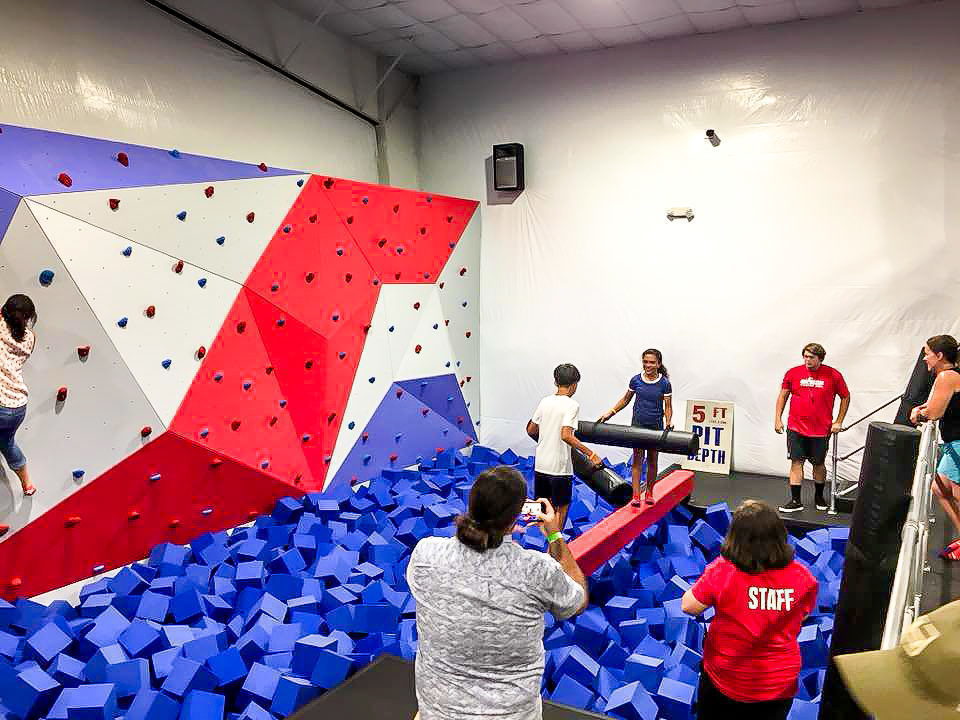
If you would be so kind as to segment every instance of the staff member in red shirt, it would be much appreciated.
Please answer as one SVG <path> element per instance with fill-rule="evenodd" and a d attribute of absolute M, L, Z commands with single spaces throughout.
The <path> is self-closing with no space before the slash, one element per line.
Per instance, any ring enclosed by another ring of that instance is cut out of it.
<path fill-rule="evenodd" d="M 698 694 L 698 720 L 786 720 L 791 707 L 802 662 L 797 638 L 803 621 L 816 605 L 818 584 L 808 570 L 793 559 L 793 549 L 788 543 L 784 524 L 772 507 L 760 501 L 746 500 L 736 510 L 719 557 L 708 565 L 703 575 L 682 597 L 682 610 L 696 616 L 713 606 L 715 614 L 704 643 L 703 665 Z"/>
<path fill-rule="evenodd" d="M 802 349 L 804 364 L 790 369 L 785 374 L 777 401 L 775 413 L 775 432 L 783 434 L 782 414 L 789 397 L 790 405 L 787 427 L 787 440 L 788 456 L 791 462 L 789 478 L 791 499 L 779 508 L 780 512 L 789 513 L 803 510 L 801 491 L 804 461 L 808 460 L 812 463 L 815 488 L 815 505 L 818 510 L 828 510 L 828 505 L 824 493 L 826 478 L 825 460 L 830 434 L 840 432 L 850 401 L 850 394 L 844 378 L 839 371 L 822 363 L 826 353 L 822 345 L 812 342 Z M 841 397 L 837 419 L 832 419 L 835 397 Z"/>

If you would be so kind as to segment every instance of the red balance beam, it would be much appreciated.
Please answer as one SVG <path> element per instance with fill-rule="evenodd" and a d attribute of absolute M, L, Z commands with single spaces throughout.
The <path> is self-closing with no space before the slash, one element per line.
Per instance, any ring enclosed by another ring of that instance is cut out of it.
<path fill-rule="evenodd" d="M 654 503 L 635 507 L 627 505 L 614 512 L 570 543 L 569 547 L 584 575 L 589 576 L 647 528 L 659 520 L 693 491 L 693 471 L 676 470 L 656 482 L 653 489 Z"/>

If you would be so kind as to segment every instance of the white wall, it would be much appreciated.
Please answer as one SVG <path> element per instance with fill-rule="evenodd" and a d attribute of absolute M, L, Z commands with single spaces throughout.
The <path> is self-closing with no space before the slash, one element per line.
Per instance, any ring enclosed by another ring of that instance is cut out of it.
<path fill-rule="evenodd" d="M 9 123 L 162 147 L 176 147 L 182 151 L 377 182 L 375 133 L 371 125 L 139 0 L 0 1 L 0 121 Z M 207 0 L 178 0 L 178 9 L 271 60 L 284 60 L 302 37 L 304 41 L 290 61 L 289 70 L 355 107 L 370 97 L 377 80 L 375 56 L 267 2 L 214 3 Z M 375 97 L 363 110 L 376 117 L 377 105 Z"/>
<path fill-rule="evenodd" d="M 622 394 L 645 346 L 660 347 L 671 370 L 679 413 L 688 399 L 733 400 L 737 405 L 734 463 L 741 470 L 782 473 L 786 470 L 784 442 L 772 430 L 774 401 L 784 369 L 798 362 L 805 342 L 820 341 L 853 387 L 852 420 L 902 391 L 920 344 L 932 333 L 960 330 L 957 296 L 960 292 L 960 156 L 955 136 L 960 108 L 960 3 L 939 4 L 633 46 L 629 48 L 429 76 L 420 89 L 423 188 L 468 197 L 486 197 L 485 165 L 494 142 L 522 141 L 527 151 L 527 190 L 512 204 L 483 204 L 482 353 L 482 438 L 489 445 L 531 450 L 522 428 L 538 398 L 551 390 L 551 369 L 560 361 L 576 362 L 584 375 L 579 397 L 585 417 L 595 418 Z M 673 206 L 692 206 L 697 219 L 669 223 L 664 212 Z M 716 128 L 723 142 L 714 150 L 703 138 L 705 128 Z M 862 427 L 843 437 L 848 450 L 862 441 Z M 617 420 L 629 423 L 628 409 Z"/>

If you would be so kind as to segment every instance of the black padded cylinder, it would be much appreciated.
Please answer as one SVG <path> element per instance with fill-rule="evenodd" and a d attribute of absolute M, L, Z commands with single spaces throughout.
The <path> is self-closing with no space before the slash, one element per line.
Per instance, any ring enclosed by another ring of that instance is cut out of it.
<path fill-rule="evenodd" d="M 581 441 L 619 447 L 651 449 L 667 453 L 691 456 L 699 452 L 699 437 L 690 432 L 671 430 L 660 431 L 607 423 L 579 421 L 576 435 Z"/>
<path fill-rule="evenodd" d="M 920 441 L 920 431 L 910 427 L 882 422 L 871 422 L 868 430 L 857 498 L 854 507 L 831 645 L 831 656 L 848 653 L 879 649 L 901 544 L 901 534 L 909 506 L 910 494 Z M 840 678 L 835 665 L 831 661 L 825 678 L 819 716 L 820 720 L 865 720 L 869 717 L 859 709 Z"/>
<path fill-rule="evenodd" d="M 632 484 L 607 467 L 598 467 L 589 462 L 579 450 L 573 450 L 572 455 L 574 472 L 586 485 L 612 505 L 616 507 L 622 507 L 632 500 Z"/>

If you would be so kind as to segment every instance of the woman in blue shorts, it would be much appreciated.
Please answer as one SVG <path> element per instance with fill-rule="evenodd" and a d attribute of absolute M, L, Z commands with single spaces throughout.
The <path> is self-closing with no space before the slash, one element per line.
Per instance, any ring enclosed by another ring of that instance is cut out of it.
<path fill-rule="evenodd" d="M 632 422 L 632 426 L 653 430 L 672 429 L 672 388 L 667 370 L 662 362 L 662 354 L 659 350 L 651 348 L 644 351 L 642 355 L 643 372 L 630 379 L 628 390 L 612 409 L 599 418 L 599 422 L 606 422 L 633 400 L 634 404 Z M 632 469 L 633 495 L 633 506 L 640 506 L 640 484 L 642 463 L 646 457 L 647 466 L 645 499 L 648 504 L 653 504 L 653 487 L 657 480 L 658 470 L 658 451 L 651 449 L 639 449 L 634 449 Z"/>
<path fill-rule="evenodd" d="M 927 402 L 913 409 L 910 419 L 915 423 L 929 420 L 938 421 L 943 445 L 943 452 L 932 489 L 944 510 L 960 535 L 960 371 L 957 367 L 958 353 L 958 344 L 956 339 L 948 335 L 939 335 L 929 339 L 924 348 L 924 358 L 928 368 L 936 377 Z M 960 538 L 946 546 L 940 556 L 950 560 L 960 560 Z"/>

